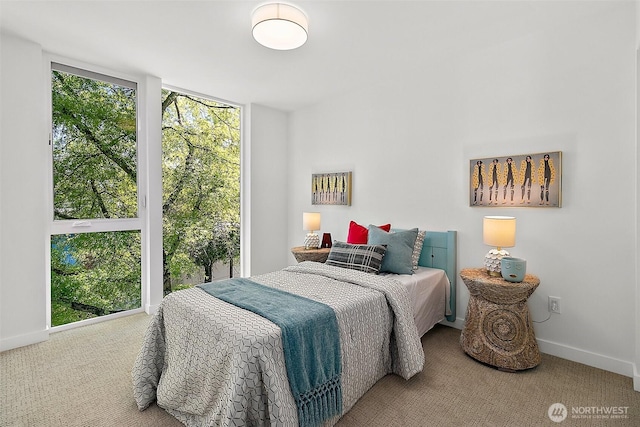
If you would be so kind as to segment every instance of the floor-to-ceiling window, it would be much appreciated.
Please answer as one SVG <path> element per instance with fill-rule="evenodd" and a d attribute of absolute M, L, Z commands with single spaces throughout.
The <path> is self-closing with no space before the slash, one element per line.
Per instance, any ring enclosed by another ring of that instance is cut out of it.
<path fill-rule="evenodd" d="M 116 77 L 58 63 L 51 63 L 51 105 L 52 127 L 50 140 L 51 154 L 50 300 L 51 326 L 59 326 L 141 307 L 141 222 L 138 184 L 139 164 L 137 133 L 137 83 Z"/>
<path fill-rule="evenodd" d="M 240 128 L 241 108 L 202 96 L 165 88 L 162 95 L 162 108 L 163 244 L 163 293 L 204 282 L 208 282 L 236 276 L 240 270 Z"/>
<path fill-rule="evenodd" d="M 131 310 L 139 310 L 142 305 L 144 268 L 147 201 L 143 183 L 148 181 L 144 160 L 146 155 L 138 138 L 138 130 L 141 126 L 138 111 L 141 93 L 137 83 L 104 71 L 69 65 L 59 61 L 51 65 L 50 207 L 50 274 L 49 302 L 50 326 L 59 327 Z M 162 92 L 162 168 L 163 288 L 165 293 L 201 282 L 218 280 L 240 275 L 240 174 L 241 108 L 200 95 L 165 88 Z"/>

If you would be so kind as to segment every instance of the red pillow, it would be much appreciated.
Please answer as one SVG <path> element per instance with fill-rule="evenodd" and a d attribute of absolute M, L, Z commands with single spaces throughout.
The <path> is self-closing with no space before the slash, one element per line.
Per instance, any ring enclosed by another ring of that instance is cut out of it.
<path fill-rule="evenodd" d="M 350 221 L 348 234 L 347 239 L 347 243 L 352 244 L 367 244 L 368 240 L 368 231 L 367 227 L 360 225 L 353 221 Z M 384 225 L 378 226 L 383 230 L 389 232 L 391 227 L 390 223 Z"/>

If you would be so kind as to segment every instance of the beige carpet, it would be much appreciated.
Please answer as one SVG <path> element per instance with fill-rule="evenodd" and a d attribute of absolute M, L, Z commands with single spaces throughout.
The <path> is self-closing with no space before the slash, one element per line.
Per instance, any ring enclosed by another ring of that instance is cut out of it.
<path fill-rule="evenodd" d="M 463 353 L 458 343 L 460 330 L 438 326 L 422 338 L 427 360 L 424 371 L 408 381 L 391 374 L 378 382 L 339 423 L 339 427 L 362 426 L 528 426 L 561 425 L 584 426 L 640 426 L 640 393 L 633 391 L 632 382 L 629 378 L 543 354 L 541 366 L 532 370 L 516 373 L 505 373 L 475 362 Z M 150 317 L 140 314 L 53 334 L 47 342 L 0 353 L 0 426 L 177 426 L 182 425 L 156 405 L 142 412 L 138 411 L 133 399 L 130 371 Z M 627 419 L 567 419 L 557 425 L 546 414 L 552 403 L 562 403 L 569 409 L 591 407 L 628 407 Z"/>

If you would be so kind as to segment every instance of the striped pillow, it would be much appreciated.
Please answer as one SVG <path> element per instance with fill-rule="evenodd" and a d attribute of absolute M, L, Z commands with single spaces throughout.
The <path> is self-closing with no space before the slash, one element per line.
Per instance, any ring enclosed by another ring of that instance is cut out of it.
<path fill-rule="evenodd" d="M 332 247 L 327 260 L 325 264 L 351 269 L 357 270 L 369 273 L 378 274 L 384 256 L 386 252 L 386 247 L 382 245 L 371 245 L 349 244 L 336 241 Z"/>

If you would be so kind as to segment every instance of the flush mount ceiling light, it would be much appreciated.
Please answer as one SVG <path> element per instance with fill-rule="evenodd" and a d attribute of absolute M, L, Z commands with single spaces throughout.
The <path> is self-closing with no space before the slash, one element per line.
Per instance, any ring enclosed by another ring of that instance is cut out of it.
<path fill-rule="evenodd" d="M 308 31 L 308 21 L 306 15 L 299 9 L 289 4 L 277 3 L 270 3 L 257 7 L 252 14 L 252 30 L 253 36 L 257 42 L 269 48 L 279 50 L 289 50 L 297 48 L 301 46 L 307 41 Z"/>

